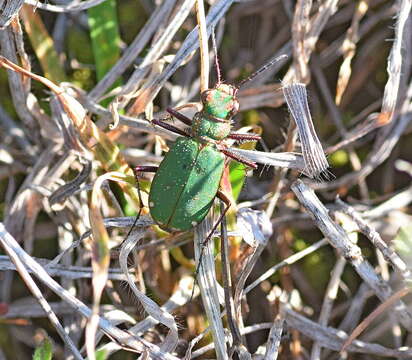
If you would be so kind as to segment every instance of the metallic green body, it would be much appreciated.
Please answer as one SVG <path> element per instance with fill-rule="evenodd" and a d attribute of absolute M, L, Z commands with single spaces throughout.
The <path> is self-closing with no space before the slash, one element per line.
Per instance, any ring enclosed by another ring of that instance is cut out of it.
<path fill-rule="evenodd" d="M 152 218 L 164 229 L 170 231 L 185 231 L 195 226 L 204 219 L 212 205 L 218 191 L 225 164 L 225 155 L 218 150 L 216 144 L 220 144 L 229 135 L 231 128 L 231 119 L 238 110 L 238 102 L 235 95 L 237 90 L 234 86 L 219 83 L 215 88 L 207 90 L 202 93 L 203 110 L 195 114 L 190 131 L 191 137 L 179 137 L 165 156 L 158 169 L 152 182 L 149 198 L 149 207 Z"/>
<path fill-rule="evenodd" d="M 171 231 L 185 231 L 195 226 L 204 219 L 212 205 L 217 192 L 224 168 L 224 155 L 212 144 L 203 144 L 195 139 L 179 137 L 165 156 L 158 169 L 152 183 L 149 198 L 149 205 L 151 216 L 163 229 Z"/>

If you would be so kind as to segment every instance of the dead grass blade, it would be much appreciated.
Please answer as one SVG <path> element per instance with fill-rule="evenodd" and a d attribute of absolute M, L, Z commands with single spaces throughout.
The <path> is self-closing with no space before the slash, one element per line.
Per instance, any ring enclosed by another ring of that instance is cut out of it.
<path fill-rule="evenodd" d="M 112 143 L 105 133 L 98 129 L 94 123 L 88 117 L 86 111 L 78 101 L 68 94 L 63 89 L 44 77 L 35 74 L 13 63 L 4 57 L 0 57 L 0 65 L 6 68 L 32 78 L 40 82 L 52 90 L 60 101 L 68 115 L 72 121 L 76 129 L 79 133 L 82 144 L 93 150 L 96 157 L 100 162 L 102 167 L 109 171 L 117 171 L 129 174 L 131 179 L 134 179 L 133 172 L 126 163 L 116 145 Z M 124 192 L 129 195 L 137 209 L 140 205 L 137 190 L 127 182 L 123 182 L 119 184 Z M 76 149 L 82 152 L 82 148 Z M 130 180 L 130 182 L 134 182 L 134 180 Z"/>
<path fill-rule="evenodd" d="M 46 314 L 48 315 L 49 319 L 66 345 L 70 348 L 73 356 L 78 360 L 82 360 L 83 358 L 71 339 L 66 332 L 60 322 L 50 305 L 44 297 L 41 290 L 36 284 L 30 275 L 23 260 L 19 256 L 13 248 L 15 241 L 7 231 L 2 223 L 0 223 L 0 236 L 1 244 L 6 252 L 13 262 L 17 270 L 25 283 L 39 303 Z"/>
<path fill-rule="evenodd" d="M 408 288 L 405 288 L 400 290 L 395 293 L 383 303 L 381 304 L 370 314 L 354 329 L 348 338 L 343 345 L 340 352 L 344 352 L 350 345 L 372 322 L 375 319 L 394 304 L 400 299 L 410 293 L 412 289 Z"/>
<path fill-rule="evenodd" d="M 336 248 L 341 256 L 351 263 L 357 273 L 372 289 L 378 298 L 382 301 L 386 301 L 392 294 L 392 290 L 389 285 L 376 273 L 371 265 L 363 256 L 360 248 L 349 239 L 345 231 L 331 219 L 326 208 L 320 201 L 315 194 L 312 189 L 298 179 L 292 186 L 293 191 L 301 203 L 315 222 L 320 231 L 324 234 L 332 246 Z M 398 302 L 395 311 L 400 322 L 407 328 L 412 328 L 412 316 L 404 303 Z"/>
<path fill-rule="evenodd" d="M 351 64 L 352 60 L 355 55 L 356 51 L 356 45 L 359 39 L 359 24 L 361 20 L 365 15 L 368 9 L 369 5 L 369 0 L 360 0 L 357 5 L 355 12 L 353 16 L 351 26 L 347 31 L 345 40 L 344 40 L 341 48 L 344 58 L 339 71 L 339 76 L 337 82 L 336 94 L 335 101 L 338 106 L 341 101 L 343 95 L 347 87 L 351 73 Z"/>
<path fill-rule="evenodd" d="M 1 0 L 0 3 L 0 7 L 2 11 L 0 15 L 0 29 L 2 29 L 8 26 L 13 18 L 13 17 L 17 16 L 20 9 L 23 5 L 25 1 L 23 0 Z"/>
<path fill-rule="evenodd" d="M 159 76 L 144 85 L 141 90 L 138 101 L 136 101 L 135 106 L 129 111 L 129 115 L 131 114 L 136 115 L 142 113 L 146 107 L 155 97 L 166 82 L 176 71 L 182 63 L 186 61 L 199 46 L 197 29 L 193 29 L 188 35 L 176 54 L 173 60 Z M 207 29 L 209 35 L 211 30 L 224 15 L 234 0 L 220 0 L 211 7 L 206 18 Z"/>
<path fill-rule="evenodd" d="M 92 311 L 82 302 L 74 296 L 67 290 L 63 288 L 52 278 L 46 272 L 41 265 L 40 265 L 22 249 L 10 234 L 5 230 L 4 225 L 0 222 L 0 238 L 3 247 L 8 247 L 14 252 L 14 256 L 18 256 L 26 268 L 33 272 L 38 279 L 71 306 L 75 312 L 89 319 L 92 315 Z M 112 325 L 110 321 L 100 316 L 98 320 L 99 327 L 114 340 L 123 347 L 133 351 L 141 352 L 149 351 L 155 357 L 167 360 L 177 360 L 177 358 L 160 350 L 158 346 L 152 344 L 144 339 L 133 336 L 126 332 Z"/>
<path fill-rule="evenodd" d="M 129 255 L 131 251 L 143 236 L 146 229 L 144 228 L 139 228 L 131 233 L 122 245 L 121 251 L 119 257 L 119 261 L 122 271 L 126 275 L 128 284 L 136 297 L 142 305 L 146 312 L 157 321 L 165 326 L 169 329 L 169 332 L 162 344 L 161 343 L 160 349 L 165 353 L 169 353 L 173 352 L 177 345 L 178 341 L 178 329 L 174 317 L 167 311 L 159 306 L 151 299 L 141 291 L 139 290 L 130 276 L 127 264 L 128 255 Z"/>
<path fill-rule="evenodd" d="M 93 236 L 92 249 L 92 263 L 93 275 L 92 279 L 93 295 L 93 312 L 86 328 L 86 346 L 88 357 L 93 360 L 95 359 L 95 338 L 98 327 L 99 312 L 100 306 L 100 300 L 108 278 L 108 271 L 110 263 L 109 236 L 103 221 L 103 217 L 100 211 L 100 201 L 103 197 L 101 190 L 104 181 L 109 180 L 116 180 L 124 178 L 123 174 L 113 172 L 109 172 L 99 177 L 94 183 L 90 204 L 90 210 L 89 217 Z"/>
<path fill-rule="evenodd" d="M 194 245 L 196 265 L 198 269 L 198 282 L 203 304 L 207 318 L 210 324 L 210 329 L 212 333 L 217 359 L 228 359 L 226 347 L 226 338 L 220 312 L 220 302 L 223 301 L 223 292 L 221 287 L 217 281 L 216 276 L 215 263 L 213 253 L 213 243 L 212 239 L 205 244 L 204 241 L 211 231 L 213 222 L 209 213 L 203 222 L 196 226 L 194 236 Z"/>
<path fill-rule="evenodd" d="M 393 45 L 388 60 L 387 68 L 388 76 L 388 80 L 385 87 L 383 98 L 381 111 L 376 121 L 376 125 L 379 127 L 387 124 L 391 122 L 394 116 L 396 110 L 396 106 L 400 105 L 398 97 L 398 92 L 400 87 L 400 83 L 402 71 L 402 61 L 403 63 L 402 47 L 407 35 L 410 36 L 410 32 L 406 27 L 407 21 L 411 13 L 412 3 L 408 0 L 402 0 L 398 2 L 400 6 L 395 27 L 395 36 Z"/>
<path fill-rule="evenodd" d="M 206 25 L 205 13 L 203 0 L 196 0 L 196 12 L 198 27 L 200 47 L 199 46 L 200 52 L 201 65 L 200 78 L 200 91 L 203 92 L 209 88 L 209 67 L 210 69 L 209 60 L 208 41 L 208 37 Z"/>
<path fill-rule="evenodd" d="M 297 126 L 298 133 L 302 148 L 302 153 L 305 163 L 305 173 L 311 177 L 317 179 L 321 178 L 325 173 L 329 165 L 324 153 L 322 146 L 317 136 L 310 113 L 307 97 L 306 88 L 304 84 L 294 83 L 283 87 L 283 92 L 290 112 Z"/>

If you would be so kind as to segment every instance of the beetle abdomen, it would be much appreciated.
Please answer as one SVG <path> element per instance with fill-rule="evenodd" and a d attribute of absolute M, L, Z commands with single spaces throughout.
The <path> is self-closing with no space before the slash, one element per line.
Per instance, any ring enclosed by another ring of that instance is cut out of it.
<path fill-rule="evenodd" d="M 212 205 L 217 192 L 224 167 L 224 155 L 211 144 L 202 144 L 195 140 L 190 138 L 179 137 L 165 156 L 158 169 L 152 183 L 149 198 L 150 213 L 154 220 L 164 229 L 182 231 L 188 230 L 203 220 Z"/>

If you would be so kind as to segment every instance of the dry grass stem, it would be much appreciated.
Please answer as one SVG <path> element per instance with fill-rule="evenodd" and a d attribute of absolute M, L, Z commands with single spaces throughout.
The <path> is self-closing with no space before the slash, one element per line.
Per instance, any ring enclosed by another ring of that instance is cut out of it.
<path fill-rule="evenodd" d="M 411 129 L 412 111 L 412 1 L 264 0 L 104 0 L 62 1 L 26 0 L 0 0 L 0 250 L 0 360 L 28 360 L 48 346 L 42 339 L 52 339 L 52 359 L 235 359 L 412 359 L 411 271 L 412 267 L 412 185 Z M 212 205 L 205 221 L 194 221 L 188 231 L 172 231 L 166 223 L 161 229 L 152 217 L 154 207 L 173 214 L 207 197 Z M 193 137 L 199 129 L 190 126 L 197 112 L 195 126 L 214 133 L 214 139 L 204 136 L 187 141 L 193 151 L 211 150 L 211 157 L 203 163 L 185 163 L 186 153 L 176 154 L 176 165 L 167 174 L 155 173 L 179 136 Z M 230 206 L 214 201 L 207 168 L 222 153 L 227 161 L 219 185 Z M 190 201 L 177 204 L 170 199 L 177 182 L 191 190 Z M 235 85 L 234 98 L 223 92 L 224 84 Z M 214 131 L 225 119 L 230 121 L 222 134 Z M 159 190 L 151 184 L 163 176 L 165 187 Z M 201 177 L 203 182 L 193 186 L 188 175 Z M 217 227 L 218 215 L 227 210 L 224 221 Z M 162 192 L 160 206 L 150 199 Z M 221 84 L 217 92 L 200 93 Z"/>

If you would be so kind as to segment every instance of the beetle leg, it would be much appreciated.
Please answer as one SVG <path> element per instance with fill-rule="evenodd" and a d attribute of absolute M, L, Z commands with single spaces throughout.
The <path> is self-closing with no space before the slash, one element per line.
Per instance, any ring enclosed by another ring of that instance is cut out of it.
<path fill-rule="evenodd" d="M 137 173 L 140 172 L 156 172 L 158 168 L 158 166 L 137 166 L 133 169 L 135 176 L 136 177 L 137 177 Z"/>
<path fill-rule="evenodd" d="M 134 168 L 132 168 L 135 178 L 137 186 L 139 202 L 139 211 L 134 221 L 125 238 L 124 241 L 126 241 L 130 235 L 134 228 L 137 223 L 138 219 L 140 218 L 143 207 L 143 203 L 141 195 L 141 191 L 140 184 L 138 178 L 138 173 L 141 172 L 156 172 L 158 168 L 157 166 L 137 166 Z"/>
<path fill-rule="evenodd" d="M 204 241 L 203 240 L 202 245 L 206 244 L 211 238 L 213 234 L 216 230 L 219 225 L 222 221 L 225 216 L 231 205 L 230 199 L 221 191 L 219 189 L 216 196 L 225 203 L 226 207 L 224 209 L 221 213 L 217 221 L 213 227 L 211 231 Z"/>
<path fill-rule="evenodd" d="M 235 308 L 233 299 L 233 295 L 231 275 L 229 260 L 229 249 L 227 229 L 226 218 L 223 216 L 221 226 L 221 249 L 222 271 L 222 276 L 225 299 L 225 306 L 227 314 L 227 319 L 230 331 L 231 331 L 233 339 L 232 350 L 236 348 L 238 345 L 242 344 L 242 340 L 239 328 L 235 319 Z M 225 205 L 223 202 L 220 202 L 220 207 L 222 213 Z"/>
<path fill-rule="evenodd" d="M 151 121 L 152 123 L 168 130 L 172 132 L 186 137 L 190 137 L 188 133 L 187 132 L 176 127 L 170 124 L 163 122 L 164 121 L 154 119 L 154 120 Z"/>
<path fill-rule="evenodd" d="M 179 120 L 185 124 L 189 126 L 192 126 L 192 120 L 181 113 L 179 111 L 175 110 L 174 109 L 169 107 L 165 110 L 174 117 Z"/>
<path fill-rule="evenodd" d="M 261 136 L 256 134 L 252 134 L 236 133 L 230 133 L 228 136 L 228 138 L 236 140 L 245 141 L 257 141 L 261 139 Z"/>
<path fill-rule="evenodd" d="M 257 165 L 256 163 L 245 158 L 239 155 L 234 153 L 228 149 L 220 149 L 220 151 L 228 157 L 233 159 L 254 169 L 257 169 Z"/>
<path fill-rule="evenodd" d="M 139 181 L 138 177 L 138 173 L 141 172 L 156 172 L 158 168 L 157 166 L 136 166 L 133 170 L 137 186 L 138 195 L 139 199 L 139 212 L 137 216 L 137 220 L 140 217 L 142 209 L 143 209 L 143 203 L 141 195 L 141 190 Z"/>
<path fill-rule="evenodd" d="M 201 244 L 201 252 L 199 258 L 199 262 L 195 271 L 195 279 L 197 279 L 197 276 L 199 272 L 199 269 L 202 263 L 203 253 L 205 246 L 211 238 L 217 228 L 222 222 L 225 217 L 225 216 L 231 205 L 230 199 L 221 191 L 219 189 L 216 196 L 226 205 L 222 211 L 221 209 L 221 213 L 217 221 L 209 234 Z M 193 287 L 191 298 L 193 297 L 194 293 L 194 289 Z"/>

